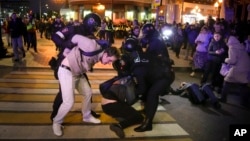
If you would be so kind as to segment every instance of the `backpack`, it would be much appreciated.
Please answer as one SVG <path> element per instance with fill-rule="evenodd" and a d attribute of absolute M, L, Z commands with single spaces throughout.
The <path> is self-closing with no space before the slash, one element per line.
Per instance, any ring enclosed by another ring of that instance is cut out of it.
<path fill-rule="evenodd" d="M 184 89 L 187 93 L 187 96 L 191 103 L 196 104 L 202 104 L 205 100 L 205 98 L 201 90 L 200 91 L 200 86 L 198 84 L 194 83 L 186 83 L 184 82 L 179 89 L 180 91 L 184 91 Z"/>
<path fill-rule="evenodd" d="M 205 84 L 201 86 L 201 90 L 204 95 L 206 99 L 209 99 L 214 108 L 219 109 L 221 108 L 221 106 L 218 99 L 214 93 L 212 89 L 210 84 L 206 83 L 208 84 Z"/>
<path fill-rule="evenodd" d="M 135 83 L 131 76 L 121 77 L 117 77 L 117 76 L 100 84 L 99 87 L 101 93 L 105 98 L 105 95 L 112 95 L 112 97 L 115 97 L 117 101 L 124 102 L 128 104 L 128 105 L 132 105 L 137 101 L 137 97 L 135 93 Z M 119 79 L 121 83 L 119 84 L 112 84 Z"/>

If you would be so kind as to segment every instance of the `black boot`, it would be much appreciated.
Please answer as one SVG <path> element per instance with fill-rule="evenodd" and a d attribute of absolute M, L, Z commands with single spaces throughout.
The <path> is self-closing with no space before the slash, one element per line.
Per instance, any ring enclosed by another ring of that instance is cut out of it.
<path fill-rule="evenodd" d="M 134 131 L 137 132 L 151 131 L 152 129 L 152 120 L 151 120 L 147 118 L 146 118 L 144 122 L 138 127 L 135 128 Z"/>
<path fill-rule="evenodd" d="M 125 136 L 125 134 L 120 124 L 111 124 L 110 126 L 110 130 L 114 131 L 116 135 L 120 138 L 124 138 Z"/>

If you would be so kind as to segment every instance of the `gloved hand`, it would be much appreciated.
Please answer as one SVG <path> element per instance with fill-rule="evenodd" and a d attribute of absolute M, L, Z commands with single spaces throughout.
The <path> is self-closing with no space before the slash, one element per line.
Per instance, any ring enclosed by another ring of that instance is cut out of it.
<path fill-rule="evenodd" d="M 75 47 L 76 46 L 78 45 L 73 43 L 72 44 L 71 40 L 66 40 L 68 41 L 64 41 L 62 45 L 62 48 L 65 49 L 66 48 L 71 49 Z"/>
<path fill-rule="evenodd" d="M 96 40 L 97 44 L 98 44 L 104 49 L 110 47 L 110 45 L 108 41 L 106 40 Z"/>

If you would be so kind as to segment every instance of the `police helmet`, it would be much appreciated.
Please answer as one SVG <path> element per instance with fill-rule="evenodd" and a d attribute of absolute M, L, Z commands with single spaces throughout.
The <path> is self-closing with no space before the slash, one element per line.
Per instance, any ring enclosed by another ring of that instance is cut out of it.
<path fill-rule="evenodd" d="M 123 47 L 125 51 L 130 52 L 136 51 L 137 45 L 138 45 L 136 40 L 133 38 L 130 38 L 126 39 L 126 40 Z"/>
<path fill-rule="evenodd" d="M 101 26 L 101 20 L 100 16 L 95 13 L 89 13 L 91 14 L 87 14 L 84 18 L 83 22 L 85 26 L 86 26 L 90 29 L 96 30 L 97 27 Z"/>
<path fill-rule="evenodd" d="M 154 33 L 156 30 L 153 24 L 151 23 L 146 23 L 142 28 L 142 32 L 144 36 L 147 36 Z"/>

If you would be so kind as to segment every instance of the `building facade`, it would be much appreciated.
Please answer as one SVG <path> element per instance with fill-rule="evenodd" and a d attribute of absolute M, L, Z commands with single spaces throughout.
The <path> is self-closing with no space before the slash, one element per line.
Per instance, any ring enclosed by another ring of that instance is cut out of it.
<path fill-rule="evenodd" d="M 142 20 L 151 18 L 151 6 L 152 0 L 90 0 L 67 0 L 69 1 L 70 9 L 74 11 L 75 12 L 74 16 L 80 19 L 84 17 L 87 13 L 93 12 L 97 13 L 103 18 L 107 17 L 114 20 L 123 19 L 133 20 L 134 19 Z"/>
<path fill-rule="evenodd" d="M 0 0 L 0 18 L 6 18 L 6 17 L 11 15 L 14 11 L 15 12 L 20 15 L 25 15 L 29 9 L 29 0 Z"/>
<path fill-rule="evenodd" d="M 216 17 L 218 14 L 218 7 L 213 6 L 217 0 L 90 0 L 92 1 L 86 0 L 68 0 L 70 9 L 75 13 L 73 15 L 71 11 L 72 18 L 77 18 L 81 19 L 87 14 L 91 12 L 98 13 L 102 18 L 107 17 L 115 21 L 119 19 L 125 19 L 130 20 L 137 19 L 140 21 L 152 19 L 156 19 L 165 22 L 172 23 L 173 21 L 178 22 L 185 22 L 188 18 L 194 19 L 194 22 L 201 19 L 205 19 L 209 15 Z M 221 15 L 225 18 L 225 13 Z M 231 0 L 223 0 L 228 2 Z M 193 22 L 192 19 L 188 21 Z M 191 12 L 195 10 L 197 12 Z M 223 12 L 222 10 L 219 12 Z"/>

